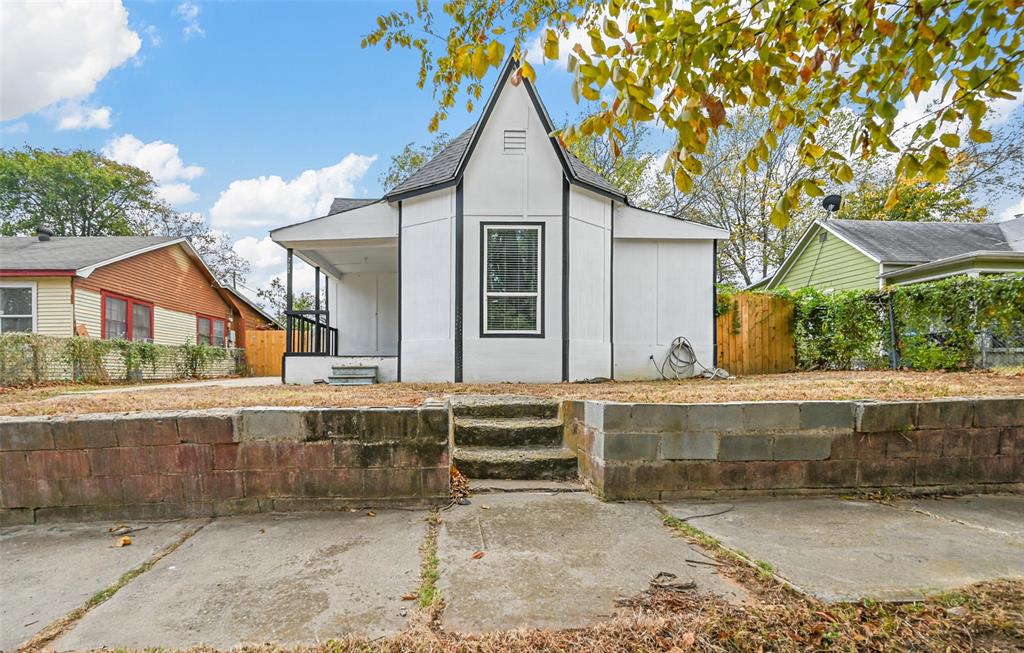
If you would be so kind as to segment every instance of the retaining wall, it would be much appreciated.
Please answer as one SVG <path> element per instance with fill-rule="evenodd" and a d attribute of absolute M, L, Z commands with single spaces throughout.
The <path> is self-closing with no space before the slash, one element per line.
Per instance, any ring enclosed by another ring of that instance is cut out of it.
<path fill-rule="evenodd" d="M 71 418 L 0 418 L 0 522 L 7 524 L 62 520 L 113 519 L 146 519 L 269 511 L 316 510 L 383 504 L 428 502 L 449 496 L 448 411 L 442 403 L 426 403 L 419 408 L 353 409 L 251 409 L 117 415 L 90 415 Z"/>
<path fill-rule="evenodd" d="M 895 487 L 914 491 L 1007 488 L 1024 484 L 1024 398 L 1000 399 L 958 399 L 917 402 L 768 402 L 713 404 L 623 404 L 600 402 L 570 402 L 565 411 L 570 436 L 578 445 L 580 476 L 594 492 L 609 499 L 698 497 L 723 493 L 777 493 L 828 492 Z"/>

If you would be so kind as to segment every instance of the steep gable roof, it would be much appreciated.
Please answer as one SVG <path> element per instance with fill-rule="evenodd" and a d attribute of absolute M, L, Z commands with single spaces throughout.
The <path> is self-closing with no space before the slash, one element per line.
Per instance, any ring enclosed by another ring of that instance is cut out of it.
<path fill-rule="evenodd" d="M 477 141 L 501 92 L 518 63 L 514 58 L 509 57 L 486 104 L 480 119 L 411 176 L 385 194 L 385 200 L 394 201 L 455 185 L 461 178 Z M 549 138 L 565 174 L 569 181 L 623 202 L 628 201 L 624 193 L 565 149 L 557 139 Z M 521 82 L 525 87 L 545 129 L 549 134 L 554 131 L 554 126 L 533 84 L 525 77 Z"/>
<path fill-rule="evenodd" d="M 156 236 L 107 236 L 103 237 L 53 237 L 46 241 L 41 241 L 35 237 L 0 237 L 0 270 L 53 270 L 76 271 L 184 241 L 183 238 Z"/>

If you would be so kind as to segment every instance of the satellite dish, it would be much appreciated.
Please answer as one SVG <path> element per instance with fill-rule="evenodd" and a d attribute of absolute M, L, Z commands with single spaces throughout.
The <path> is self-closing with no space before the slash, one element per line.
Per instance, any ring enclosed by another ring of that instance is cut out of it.
<path fill-rule="evenodd" d="M 841 203 L 841 196 L 837 194 L 825 196 L 822 202 L 822 206 L 831 213 L 835 213 L 839 210 Z"/>

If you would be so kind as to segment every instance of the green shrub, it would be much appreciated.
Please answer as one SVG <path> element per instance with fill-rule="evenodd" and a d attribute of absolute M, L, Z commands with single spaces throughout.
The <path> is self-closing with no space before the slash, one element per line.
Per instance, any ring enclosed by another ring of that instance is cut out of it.
<path fill-rule="evenodd" d="M 225 359 L 229 353 L 226 349 L 203 344 L 195 344 L 185 343 L 178 348 L 177 369 L 182 376 L 194 378 L 200 378 L 209 368 L 212 363 Z"/>

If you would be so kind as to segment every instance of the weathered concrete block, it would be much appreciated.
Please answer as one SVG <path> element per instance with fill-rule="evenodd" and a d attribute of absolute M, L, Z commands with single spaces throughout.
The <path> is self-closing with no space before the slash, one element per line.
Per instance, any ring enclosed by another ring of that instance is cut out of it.
<path fill-rule="evenodd" d="M 942 399 L 922 402 L 918 406 L 917 429 L 952 429 L 968 427 L 972 425 L 974 417 L 974 402 L 969 399 Z"/>
<path fill-rule="evenodd" d="M 719 441 L 719 450 L 718 459 L 722 461 L 772 461 L 772 437 L 765 435 L 741 435 L 729 434 L 722 435 Z"/>
<path fill-rule="evenodd" d="M 417 427 L 417 438 L 445 442 L 448 440 L 449 428 L 449 416 L 447 408 L 443 406 L 425 406 L 416 411 Z"/>
<path fill-rule="evenodd" d="M 918 404 L 914 402 L 880 402 L 858 404 L 856 426 L 856 431 L 861 432 L 904 431 L 913 429 L 915 424 Z"/>
<path fill-rule="evenodd" d="M 888 459 L 890 460 L 860 461 L 858 465 L 858 486 L 868 487 L 903 486 L 908 487 L 914 485 L 916 464 L 914 459 Z"/>
<path fill-rule="evenodd" d="M 806 488 L 849 488 L 856 487 L 858 463 L 854 460 L 822 460 L 820 461 L 808 461 L 806 465 Z"/>
<path fill-rule="evenodd" d="M 604 444 L 603 459 L 609 461 L 624 461 L 637 460 L 652 461 L 657 459 L 660 437 L 657 433 L 604 433 Z"/>
<path fill-rule="evenodd" d="M 688 488 L 688 477 L 686 464 L 682 463 L 662 461 L 662 462 L 637 466 L 632 472 L 632 484 L 639 496 L 659 496 L 660 492 L 682 490 Z"/>
<path fill-rule="evenodd" d="M 652 432 L 663 433 L 680 432 L 686 428 L 687 406 L 682 404 L 634 404 L 631 412 L 632 432 Z"/>
<path fill-rule="evenodd" d="M 660 457 L 664 459 L 693 460 L 713 460 L 718 457 L 719 437 L 717 433 L 703 432 L 686 432 L 682 433 L 661 433 L 661 444 Z"/>
<path fill-rule="evenodd" d="M 632 432 L 632 404 L 616 403 L 603 403 L 603 425 L 602 429 L 607 433 L 616 432 Z"/>
<path fill-rule="evenodd" d="M 749 477 L 748 471 L 749 463 L 735 462 L 692 462 L 690 463 L 678 463 L 687 465 L 686 473 L 689 479 L 689 490 L 724 490 L 747 489 Z"/>
<path fill-rule="evenodd" d="M 141 413 L 137 415 L 120 417 L 109 421 L 109 426 L 116 434 L 118 446 L 130 447 L 141 446 L 171 445 L 179 443 L 176 414 L 157 413 L 149 414 Z"/>
<path fill-rule="evenodd" d="M 790 489 L 804 487 L 806 483 L 806 461 L 778 461 L 776 462 L 752 462 L 746 464 L 746 477 L 744 484 L 747 489 L 757 490 Z"/>
<path fill-rule="evenodd" d="M 800 425 L 800 402 L 757 402 L 744 404 L 741 409 L 742 415 L 742 427 L 747 430 L 775 430 L 798 429 Z"/>
<path fill-rule="evenodd" d="M 800 414 L 799 429 L 824 429 L 853 430 L 856 422 L 856 403 L 848 401 L 809 401 L 800 403 Z"/>
<path fill-rule="evenodd" d="M 604 411 L 605 403 L 596 401 L 586 401 L 584 404 L 584 422 L 587 428 L 591 428 L 603 430 L 604 426 Z"/>
<path fill-rule="evenodd" d="M 108 448 L 118 446 L 117 427 L 113 418 L 85 415 L 68 419 L 54 420 L 51 424 L 55 447 L 61 449 Z"/>
<path fill-rule="evenodd" d="M 54 480 L 64 478 L 85 477 L 90 475 L 89 460 L 84 450 L 54 450 L 48 451 L 34 450 L 27 453 L 27 465 L 32 478 L 39 479 Z"/>
<path fill-rule="evenodd" d="M 962 485 L 974 482 L 972 471 L 972 458 L 938 458 L 926 457 L 917 459 L 915 471 L 915 484 L 920 486 L 927 485 Z"/>
<path fill-rule="evenodd" d="M 825 460 L 831 456 L 832 444 L 832 436 L 817 434 L 782 434 L 774 436 L 773 453 L 773 460 Z"/>
<path fill-rule="evenodd" d="M 1001 454 L 1001 442 L 1002 430 L 997 428 L 980 428 L 978 429 L 972 429 L 968 431 L 970 439 L 971 452 L 971 456 L 987 456 Z"/>
<path fill-rule="evenodd" d="M 35 523 L 35 511 L 30 508 L 8 508 L 0 509 L 0 527 L 6 527 L 28 525 Z"/>
<path fill-rule="evenodd" d="M 739 430 L 743 428 L 743 421 L 742 404 L 690 404 L 687 411 L 687 429 L 693 431 L 704 431 L 723 432 Z"/>
<path fill-rule="evenodd" d="M 1024 427 L 1009 427 L 1002 429 L 1000 437 L 999 455 L 1015 455 L 1024 454 Z"/>
<path fill-rule="evenodd" d="M 974 426 L 979 427 L 1014 426 L 1024 426 L 1024 398 L 991 398 L 989 399 L 978 399 L 974 401 Z"/>
<path fill-rule="evenodd" d="M 1024 483 L 1024 474 L 1021 470 L 1020 463 L 1021 457 L 1016 460 L 1011 456 L 986 456 L 971 459 L 974 477 L 977 482 L 984 483 Z"/>
<path fill-rule="evenodd" d="M 10 481 L 22 479 L 28 479 L 31 475 L 27 462 L 26 453 L 19 451 L 11 452 L 0 452 L 0 480 L 6 481 Z"/>
<path fill-rule="evenodd" d="M 275 408 L 271 409 L 254 408 L 239 410 L 236 419 L 237 436 L 239 441 L 281 440 L 304 441 L 308 433 L 306 421 L 307 409 L 294 408 Z"/>
<path fill-rule="evenodd" d="M 918 434 L 913 432 L 893 432 L 882 435 L 886 441 L 886 458 L 915 458 L 919 456 L 919 441 Z"/>
<path fill-rule="evenodd" d="M 50 420 L 39 418 L 0 418 L 0 451 L 17 451 L 54 449 L 54 442 Z"/>
<path fill-rule="evenodd" d="M 886 437 L 882 434 L 871 434 L 850 432 L 833 434 L 831 449 L 831 458 L 836 460 L 883 459 L 886 454 Z"/>
<path fill-rule="evenodd" d="M 211 444 L 229 443 L 236 441 L 234 426 L 234 411 L 185 411 L 176 417 L 179 441 L 184 443 Z"/>

